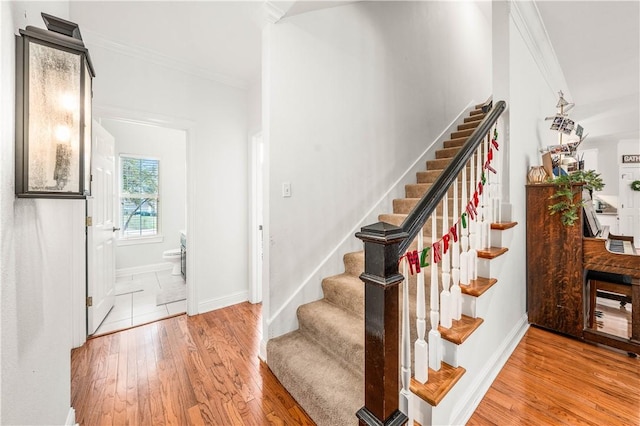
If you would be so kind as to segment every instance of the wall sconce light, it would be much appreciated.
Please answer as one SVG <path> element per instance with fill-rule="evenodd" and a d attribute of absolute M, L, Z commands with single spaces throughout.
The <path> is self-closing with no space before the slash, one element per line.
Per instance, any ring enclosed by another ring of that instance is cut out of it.
<path fill-rule="evenodd" d="M 90 194 L 90 168 L 92 79 L 95 74 L 87 49 L 84 44 L 77 24 L 47 14 L 41 13 L 48 30 L 30 26 L 19 30 L 16 40 L 16 171 L 15 193 L 19 197 L 42 198 L 83 198 Z"/>

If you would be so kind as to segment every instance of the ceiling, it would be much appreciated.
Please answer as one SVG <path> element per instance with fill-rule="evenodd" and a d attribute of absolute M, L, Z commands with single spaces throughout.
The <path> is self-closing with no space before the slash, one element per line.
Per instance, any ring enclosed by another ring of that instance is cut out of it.
<path fill-rule="evenodd" d="M 590 138 L 638 138 L 640 115 L 640 1 L 538 1 L 537 6 L 565 77 L 568 87 L 562 89 L 571 94 L 567 100 L 576 104 L 570 115 L 577 121 L 581 121 L 586 133 L 590 133 Z"/>
<path fill-rule="evenodd" d="M 157 2 L 141 1 L 70 1 L 71 20 L 81 23 L 81 29 L 88 42 L 100 39 L 124 45 L 167 58 L 187 66 L 207 70 L 218 75 L 229 76 L 243 82 L 247 86 L 259 81 L 261 64 L 261 37 L 265 11 L 262 1 L 161 1 Z M 564 89 L 569 101 L 577 103 L 571 117 L 584 122 L 583 126 L 592 136 L 612 134 L 601 126 L 615 127 L 618 135 L 638 134 L 640 111 L 639 102 L 640 58 L 640 1 L 537 1 L 537 6 L 568 84 Z M 322 8 L 338 6 L 352 1 L 275 1 L 270 3 L 286 12 L 286 17 Z"/>

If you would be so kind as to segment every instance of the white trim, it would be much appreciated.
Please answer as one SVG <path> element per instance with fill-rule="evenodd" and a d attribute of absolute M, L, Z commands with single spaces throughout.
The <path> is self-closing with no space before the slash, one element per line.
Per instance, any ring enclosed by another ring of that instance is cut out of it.
<path fill-rule="evenodd" d="M 116 277 L 120 277 L 137 274 L 162 271 L 172 269 L 172 263 L 166 262 L 161 263 L 145 265 L 141 266 L 127 268 L 117 269 L 116 272 Z"/>
<path fill-rule="evenodd" d="M 71 311 L 72 321 L 71 325 L 72 333 L 72 348 L 76 348 L 81 346 L 85 343 L 87 335 L 86 316 L 87 311 L 86 304 L 87 278 L 87 256 L 86 235 L 87 227 L 82 225 L 76 226 L 75 224 L 86 224 L 86 200 L 78 201 L 78 207 L 74 206 L 72 223 L 74 224 L 73 229 L 71 253 L 72 271 L 71 297 L 72 307 Z"/>
<path fill-rule="evenodd" d="M 567 98 L 571 99 L 572 97 L 561 67 L 554 49 L 535 2 L 527 2 L 510 0 L 510 15 L 516 27 L 532 56 L 548 86 L 554 93 L 562 90 Z"/>
<path fill-rule="evenodd" d="M 524 336 L 529 327 L 528 318 L 526 312 L 515 325 L 504 340 L 502 345 L 493 352 L 493 356 L 485 363 L 485 367 L 479 372 L 474 381 L 466 390 L 462 397 L 457 402 L 456 409 L 461 408 L 452 418 L 451 424 L 466 424 L 478 406 L 482 399 L 505 364 Z"/>
<path fill-rule="evenodd" d="M 260 303 L 262 300 L 262 255 L 261 244 L 264 240 L 258 229 L 261 224 L 264 230 L 264 214 L 259 214 L 263 210 L 263 206 L 258 204 L 260 193 L 264 194 L 264 185 L 260 185 L 264 180 L 264 169 L 260 162 L 260 146 L 264 147 L 264 141 L 262 135 L 262 130 L 249 137 L 248 145 L 248 150 L 249 156 L 248 160 L 249 206 L 248 224 L 249 234 L 249 258 L 251 261 L 249 264 L 249 284 L 250 290 L 249 299 L 250 303 Z M 264 155 L 262 155 L 263 162 L 265 160 Z"/>
<path fill-rule="evenodd" d="M 296 1 L 277 1 L 278 5 L 275 4 L 276 2 L 269 0 L 265 0 L 263 3 L 264 18 L 267 24 L 274 24 L 284 17 L 286 13 L 293 5 Z"/>
<path fill-rule="evenodd" d="M 443 142 L 459 123 L 462 117 L 469 113 L 478 102 L 471 101 L 432 142 L 424 151 L 390 187 L 383 195 L 328 254 L 322 259 L 318 265 L 306 278 L 298 288 L 294 291 L 277 311 L 267 319 L 267 324 L 269 328 L 268 338 L 273 338 L 290 331 L 293 324 L 297 324 L 295 317 L 295 309 L 290 309 L 290 305 L 296 300 L 301 292 L 311 283 L 321 282 L 322 278 L 318 273 L 336 256 L 343 256 L 345 251 L 345 245 L 353 239 L 355 234 L 363 226 L 371 223 L 376 212 L 381 210 L 384 203 L 389 203 L 398 192 L 404 189 L 404 185 L 410 182 L 418 171 L 423 170 L 423 166 L 428 155 L 441 146 Z M 288 313 L 290 318 L 284 320 L 276 325 L 276 321 L 284 313 Z"/>
<path fill-rule="evenodd" d="M 233 76 L 216 72 L 203 68 L 196 64 L 189 64 L 164 55 L 155 51 L 114 41 L 98 33 L 88 30 L 83 29 L 82 33 L 86 42 L 90 49 L 92 45 L 101 48 L 146 61 L 153 64 L 163 67 L 176 70 L 184 73 L 233 87 L 244 89 L 248 88 L 248 82 L 243 79 Z"/>
<path fill-rule="evenodd" d="M 65 421 L 65 426 L 72 426 L 77 425 L 75 417 L 75 409 L 72 407 L 70 407 L 67 417 Z"/>
<path fill-rule="evenodd" d="M 266 363 L 267 363 L 267 342 L 264 338 L 260 340 L 259 353 L 258 355 L 260 359 Z"/>
<path fill-rule="evenodd" d="M 240 303 L 248 301 L 248 291 L 244 290 L 224 297 L 216 298 L 203 301 L 198 304 L 198 313 L 203 313 L 223 308 Z"/>

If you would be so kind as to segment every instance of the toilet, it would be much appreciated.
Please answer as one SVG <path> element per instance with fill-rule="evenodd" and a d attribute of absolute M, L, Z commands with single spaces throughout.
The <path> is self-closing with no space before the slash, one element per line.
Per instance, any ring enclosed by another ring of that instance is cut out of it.
<path fill-rule="evenodd" d="M 163 258 L 164 260 L 172 263 L 173 267 L 171 274 L 174 275 L 181 275 L 181 251 L 178 247 L 177 249 L 173 249 L 167 250 L 163 252 Z"/>

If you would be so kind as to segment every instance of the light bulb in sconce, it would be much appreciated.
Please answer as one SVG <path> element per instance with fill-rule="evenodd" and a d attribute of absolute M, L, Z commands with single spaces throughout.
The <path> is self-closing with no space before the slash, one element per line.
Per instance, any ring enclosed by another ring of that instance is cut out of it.
<path fill-rule="evenodd" d="M 72 94 L 67 92 L 68 93 L 63 93 L 60 97 L 60 103 L 64 110 L 69 111 L 75 111 L 79 109 L 78 100 L 78 98 L 73 96 Z"/>
<path fill-rule="evenodd" d="M 71 132 L 68 126 L 62 125 L 58 125 L 55 129 L 55 137 L 58 142 L 69 142 L 71 137 Z"/>

